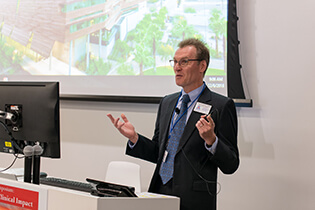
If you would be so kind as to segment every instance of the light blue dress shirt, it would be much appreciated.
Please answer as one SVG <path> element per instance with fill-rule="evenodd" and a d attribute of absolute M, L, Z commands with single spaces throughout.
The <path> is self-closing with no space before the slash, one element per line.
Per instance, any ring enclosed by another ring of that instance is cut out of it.
<path fill-rule="evenodd" d="M 190 98 L 190 101 L 187 106 L 188 106 L 186 122 L 186 124 L 188 120 L 198 100 L 198 99 L 205 87 L 205 82 L 203 85 L 196 89 L 188 93 L 185 93 L 183 89 L 182 92 L 181 96 L 178 101 L 176 108 L 180 109 L 182 102 L 182 97 L 184 94 L 188 94 Z M 217 146 L 218 139 L 216 136 L 216 139 L 212 146 L 208 147 L 206 144 L 206 141 L 204 144 L 206 149 L 213 154 L 214 154 Z M 173 120 L 173 123 L 171 123 L 170 128 L 171 131 L 171 126 L 172 126 L 178 114 L 175 112 L 174 112 L 172 120 Z M 131 149 L 135 146 L 135 145 L 129 139 L 128 144 Z"/>

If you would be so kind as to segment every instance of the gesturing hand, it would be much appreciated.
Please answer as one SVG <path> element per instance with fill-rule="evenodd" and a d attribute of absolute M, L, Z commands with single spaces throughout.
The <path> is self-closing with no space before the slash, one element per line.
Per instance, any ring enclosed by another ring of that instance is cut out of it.
<path fill-rule="evenodd" d="M 138 135 L 135 130 L 134 126 L 128 121 L 127 117 L 123 114 L 121 114 L 121 117 L 123 121 L 120 121 L 120 118 L 114 118 L 111 114 L 107 114 L 107 115 L 110 119 L 114 126 L 117 128 L 119 132 L 127 138 L 133 143 L 137 143 L 136 142 L 138 139 Z"/>
<path fill-rule="evenodd" d="M 212 145 L 214 142 L 216 138 L 215 131 L 214 133 L 215 124 L 213 120 L 210 115 L 206 116 L 207 115 L 203 115 L 199 120 L 198 122 L 197 120 L 196 126 L 198 130 L 201 137 L 203 138 L 207 145 Z"/>

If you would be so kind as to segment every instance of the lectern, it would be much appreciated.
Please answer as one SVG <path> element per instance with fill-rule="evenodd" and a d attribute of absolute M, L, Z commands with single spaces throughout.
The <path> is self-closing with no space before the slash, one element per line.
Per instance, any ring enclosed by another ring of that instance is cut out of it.
<path fill-rule="evenodd" d="M 85 192 L 77 191 L 55 187 L 44 185 L 33 185 L 33 184 L 16 181 L 0 178 L 0 209 L 1 206 L 14 209 L 14 208 L 19 207 L 32 210 L 87 210 L 85 209 L 94 210 L 162 210 L 179 210 L 179 198 L 171 196 L 162 195 L 147 193 L 138 194 L 138 197 L 97 197 Z"/>

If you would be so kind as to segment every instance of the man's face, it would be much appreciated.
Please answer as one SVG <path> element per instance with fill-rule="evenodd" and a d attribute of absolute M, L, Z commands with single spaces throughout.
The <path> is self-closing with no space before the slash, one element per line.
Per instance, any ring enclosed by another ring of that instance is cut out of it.
<path fill-rule="evenodd" d="M 176 52 L 174 57 L 174 61 L 176 61 L 176 64 L 174 65 L 175 79 L 177 85 L 182 87 L 186 93 L 187 93 L 201 86 L 203 82 L 203 78 L 205 69 L 206 62 L 205 60 L 201 61 L 189 61 L 188 60 L 187 65 L 183 66 L 179 65 L 179 64 L 181 60 L 190 59 L 197 59 L 196 52 L 196 48 L 193 46 L 185 46 L 187 47 L 179 48 Z"/>

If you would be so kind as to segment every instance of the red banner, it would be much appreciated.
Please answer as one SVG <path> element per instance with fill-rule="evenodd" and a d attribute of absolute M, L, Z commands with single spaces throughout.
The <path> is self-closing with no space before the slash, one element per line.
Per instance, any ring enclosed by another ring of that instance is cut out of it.
<path fill-rule="evenodd" d="M 28 210 L 38 210 L 38 205 L 39 193 L 35 191 L 32 191 L 24 189 L 0 184 L 0 210 L 17 210 L 21 209 Z"/>

